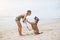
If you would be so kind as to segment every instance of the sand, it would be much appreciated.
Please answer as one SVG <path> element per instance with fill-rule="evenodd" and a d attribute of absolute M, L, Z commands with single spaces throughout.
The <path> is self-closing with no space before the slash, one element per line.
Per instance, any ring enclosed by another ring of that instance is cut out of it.
<path fill-rule="evenodd" d="M 0 40 L 60 40 L 60 19 L 56 20 L 56 21 L 44 24 L 38 27 L 40 32 L 44 32 L 43 33 L 38 35 L 34 35 L 34 33 L 32 36 L 33 31 L 26 31 L 24 27 L 23 31 L 24 30 L 23 34 L 24 32 L 24 36 L 19 36 L 17 29 L 18 28 L 8 30 L 0 31 Z"/>

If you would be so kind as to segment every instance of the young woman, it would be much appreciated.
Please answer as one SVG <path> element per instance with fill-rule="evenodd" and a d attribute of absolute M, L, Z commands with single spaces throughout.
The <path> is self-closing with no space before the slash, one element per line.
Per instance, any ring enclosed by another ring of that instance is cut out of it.
<path fill-rule="evenodd" d="M 27 13 L 19 15 L 20 16 L 16 17 L 16 22 L 18 26 L 18 31 L 20 36 L 22 36 L 22 26 L 20 21 L 22 18 L 24 23 L 26 21 L 26 17 L 31 15 L 31 10 L 27 10 Z"/>
<path fill-rule="evenodd" d="M 31 24 L 33 31 L 34 29 L 34 34 L 37 34 L 35 35 L 40 34 L 39 31 L 38 26 L 37 28 L 37 24 L 39 20 L 39 18 L 35 16 L 34 19 L 36 21 L 32 22 L 29 22 L 27 19 L 27 22 Z"/>

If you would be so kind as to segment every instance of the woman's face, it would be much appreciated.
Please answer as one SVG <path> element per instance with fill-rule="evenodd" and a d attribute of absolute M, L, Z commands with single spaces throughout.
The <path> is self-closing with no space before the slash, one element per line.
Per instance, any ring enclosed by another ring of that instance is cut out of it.
<path fill-rule="evenodd" d="M 29 11 L 27 15 L 30 16 L 31 14 Z"/>

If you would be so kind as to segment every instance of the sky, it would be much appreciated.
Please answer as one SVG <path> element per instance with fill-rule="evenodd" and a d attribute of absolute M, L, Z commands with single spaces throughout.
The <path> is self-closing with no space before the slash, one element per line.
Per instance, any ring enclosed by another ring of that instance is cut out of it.
<path fill-rule="evenodd" d="M 44 18 L 42 19 L 47 18 L 60 18 L 60 0 L 0 0 L 0 17 L 7 17 L 5 16 L 15 17 L 21 14 L 22 13 L 26 13 L 27 10 L 31 10 L 32 12 L 32 17 L 37 16 L 40 18 Z"/>
<path fill-rule="evenodd" d="M 39 17 L 40 21 L 40 22 L 39 26 L 40 25 L 43 23 L 51 22 L 50 18 L 51 19 L 56 19 L 60 18 L 60 0 L 0 0 L 0 29 L 5 28 L 3 29 L 7 28 L 8 29 L 14 27 L 12 28 L 17 27 L 17 25 L 15 21 L 15 18 L 19 15 L 23 13 L 26 13 L 27 10 L 31 10 L 32 12 L 32 14 L 29 18 L 30 21 L 32 19 L 33 21 L 34 16 L 35 16 Z"/>

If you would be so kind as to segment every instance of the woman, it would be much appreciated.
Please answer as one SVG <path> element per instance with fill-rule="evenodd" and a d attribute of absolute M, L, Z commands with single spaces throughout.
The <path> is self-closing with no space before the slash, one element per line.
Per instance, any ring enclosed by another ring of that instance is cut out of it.
<path fill-rule="evenodd" d="M 18 26 L 18 31 L 20 36 L 22 36 L 22 26 L 20 21 L 22 18 L 24 23 L 26 21 L 26 17 L 31 15 L 31 10 L 27 10 L 27 13 L 19 15 L 20 16 L 16 17 L 16 22 Z"/>
<path fill-rule="evenodd" d="M 35 16 L 34 19 L 36 21 L 32 22 L 29 22 L 27 19 L 27 22 L 31 24 L 33 31 L 34 29 L 34 34 L 37 34 L 35 35 L 40 34 L 39 31 L 38 26 L 37 28 L 37 24 L 39 20 L 39 18 Z"/>

